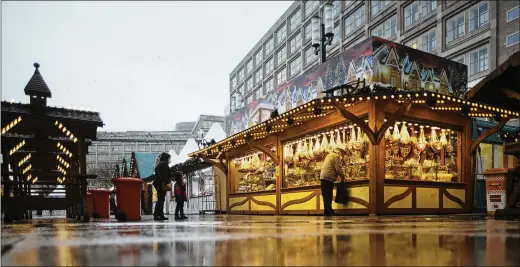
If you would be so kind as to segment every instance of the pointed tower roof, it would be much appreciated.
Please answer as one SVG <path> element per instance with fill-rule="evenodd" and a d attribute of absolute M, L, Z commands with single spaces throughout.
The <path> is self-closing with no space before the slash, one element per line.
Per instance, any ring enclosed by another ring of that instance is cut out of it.
<path fill-rule="evenodd" d="M 50 98 L 51 96 L 51 92 L 39 71 L 39 67 L 40 67 L 39 63 L 35 63 L 32 65 L 36 68 L 33 75 L 27 84 L 24 90 L 25 94 L 28 95 L 32 95 L 42 97 L 46 97 Z"/>

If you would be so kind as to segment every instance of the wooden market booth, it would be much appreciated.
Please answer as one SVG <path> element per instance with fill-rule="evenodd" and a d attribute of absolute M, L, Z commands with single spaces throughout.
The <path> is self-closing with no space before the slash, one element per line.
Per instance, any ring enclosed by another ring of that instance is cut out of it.
<path fill-rule="evenodd" d="M 86 155 L 91 141 L 96 139 L 97 128 L 104 126 L 98 112 L 52 107 L 47 105 L 47 98 L 51 98 L 51 92 L 39 71 L 39 63 L 34 63 L 35 71 L 24 90 L 25 94 L 30 98 L 30 103 L 17 103 L 2 101 L 1 105 L 2 113 L 2 182 L 3 190 L 2 207 L 5 213 L 5 221 L 10 221 L 32 217 L 32 210 L 67 210 L 67 218 L 75 218 L 85 220 L 89 220 L 86 204 L 87 179 L 93 179 L 97 176 L 87 174 L 86 165 Z M 48 198 L 47 196 L 54 191 L 59 184 L 64 185 L 65 198 Z"/>
<path fill-rule="evenodd" d="M 463 99 L 455 96 L 467 82 L 467 66 L 375 37 L 372 37 L 309 71 L 326 73 L 324 78 L 319 75 L 301 74 L 325 80 L 322 94 L 318 93 L 303 104 L 280 114 L 274 114 L 269 120 L 235 134 L 207 148 L 195 152 L 189 155 L 200 158 L 222 170 L 227 176 L 227 212 L 235 214 L 323 214 L 319 175 L 320 165 L 328 151 L 338 146 L 345 149 L 348 155 L 344 163 L 350 197 L 348 205 L 339 205 L 333 202 L 333 207 L 339 214 L 442 214 L 471 212 L 473 208 L 475 177 L 474 158 L 477 145 L 497 129 L 484 132 L 475 140 L 471 139 L 472 117 L 494 117 L 502 126 L 512 117 L 520 117 L 518 112 Z M 336 70 L 329 78 L 329 69 Z M 345 75 L 337 75 L 339 68 Z"/>

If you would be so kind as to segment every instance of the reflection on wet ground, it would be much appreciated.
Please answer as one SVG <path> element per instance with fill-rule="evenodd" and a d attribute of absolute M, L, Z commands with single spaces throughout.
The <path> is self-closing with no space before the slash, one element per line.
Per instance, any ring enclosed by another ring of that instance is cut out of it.
<path fill-rule="evenodd" d="M 481 216 L 398 216 L 376 217 L 337 217 L 326 219 L 322 217 L 278 216 L 191 216 L 188 221 L 155 222 L 146 216 L 142 222 L 120 223 L 112 219 L 99 220 L 86 224 L 64 219 L 34 219 L 26 223 L 2 225 L 2 265 L 37 265 L 54 266 L 95 265 L 99 266 L 116 265 L 148 265 L 168 266 L 191 265 L 246 265 L 250 266 L 267 265 L 426 265 L 462 265 L 466 266 L 485 265 L 520 265 L 520 222 L 497 221 Z"/>

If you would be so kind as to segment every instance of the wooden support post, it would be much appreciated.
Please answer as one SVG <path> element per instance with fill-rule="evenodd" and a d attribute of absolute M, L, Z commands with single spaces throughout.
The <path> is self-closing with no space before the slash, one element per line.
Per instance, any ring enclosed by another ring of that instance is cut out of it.
<path fill-rule="evenodd" d="M 391 126 L 393 126 L 397 120 L 401 119 L 410 109 L 412 105 L 412 104 L 411 100 L 405 100 L 404 104 L 394 113 L 386 120 L 380 128 L 373 128 L 374 130 L 376 143 L 379 144 L 383 138 L 387 129 Z M 379 109 L 383 109 L 384 111 L 384 107 L 378 107 Z"/>
<path fill-rule="evenodd" d="M 204 156 L 201 156 L 201 160 L 202 158 L 204 162 L 216 167 L 222 171 L 227 177 L 228 174 L 228 169 L 222 158 L 217 159 L 211 159 Z"/>
<path fill-rule="evenodd" d="M 80 180 L 81 185 L 80 190 L 81 190 L 80 195 L 81 199 L 80 210 L 80 220 L 87 223 L 90 219 L 88 214 L 87 205 L 87 182 L 85 177 L 81 177 Z M 86 175 L 86 146 L 85 139 L 83 133 L 83 128 L 80 135 L 79 142 L 79 151 L 78 155 L 79 159 L 80 175 Z"/>
<path fill-rule="evenodd" d="M 268 148 L 257 142 L 250 140 L 246 140 L 246 142 L 250 147 L 258 150 L 264 153 L 272 159 L 275 164 L 279 166 L 280 162 L 279 157 L 280 154 L 278 150 L 274 153 Z"/>
<path fill-rule="evenodd" d="M 278 155 L 280 155 L 279 158 L 279 164 L 277 164 L 276 168 L 278 168 L 278 176 L 274 178 L 276 178 L 276 209 L 275 214 L 278 215 L 281 213 L 281 189 L 283 184 L 285 173 L 284 175 L 283 156 L 283 146 L 279 136 L 277 136 L 276 139 L 276 150 Z"/>
<path fill-rule="evenodd" d="M 471 154 L 475 152 L 479 144 L 491 135 L 497 132 L 504 127 L 504 125 L 508 122 L 510 118 L 502 118 L 499 123 L 498 123 L 493 127 L 480 134 L 480 135 L 476 140 L 472 141 L 469 147 L 468 154 Z"/>
<path fill-rule="evenodd" d="M 371 143 L 372 144 L 376 144 L 376 142 L 374 132 L 365 121 L 358 117 L 356 115 L 341 107 L 341 103 L 335 102 L 333 104 L 337 111 L 346 119 L 353 122 L 354 123 L 363 130 L 363 131 L 368 137 Z"/>
<path fill-rule="evenodd" d="M 369 194 L 369 214 L 379 214 L 384 205 L 384 188 L 385 166 L 385 141 L 383 138 L 379 144 L 375 143 L 370 144 L 369 151 Z M 368 107 L 369 125 L 370 129 L 380 129 L 384 123 L 384 108 L 380 108 L 381 105 L 384 105 L 383 100 L 368 100 Z"/>

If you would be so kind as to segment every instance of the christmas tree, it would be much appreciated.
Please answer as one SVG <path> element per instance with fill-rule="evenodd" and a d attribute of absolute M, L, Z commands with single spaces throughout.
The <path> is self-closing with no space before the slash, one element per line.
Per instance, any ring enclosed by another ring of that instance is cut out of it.
<path fill-rule="evenodd" d="M 120 165 L 116 164 L 115 168 L 114 177 L 112 178 L 116 178 L 121 177 L 120 172 L 119 166 Z"/>
<path fill-rule="evenodd" d="M 127 177 L 129 176 L 127 166 L 126 160 L 123 157 L 122 168 L 122 175 L 123 177 Z"/>

